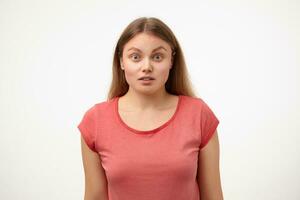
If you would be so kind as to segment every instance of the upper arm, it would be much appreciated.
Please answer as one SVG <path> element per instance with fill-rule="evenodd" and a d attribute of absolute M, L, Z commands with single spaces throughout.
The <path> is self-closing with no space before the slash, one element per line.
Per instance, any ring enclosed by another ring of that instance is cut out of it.
<path fill-rule="evenodd" d="M 216 129 L 212 137 L 209 141 L 206 146 L 199 151 L 198 164 L 198 172 L 197 179 L 199 186 L 201 200 L 223 200 L 223 197 L 221 185 L 219 165 L 219 143 L 217 130 Z"/>
<path fill-rule="evenodd" d="M 84 199 L 87 200 L 97 199 L 102 200 L 106 200 L 108 199 L 107 188 L 107 181 L 106 177 L 105 172 L 101 164 L 101 160 L 99 154 L 91 150 L 86 143 L 82 136 L 81 137 L 81 144 L 82 158 L 85 176 L 85 194 Z"/>

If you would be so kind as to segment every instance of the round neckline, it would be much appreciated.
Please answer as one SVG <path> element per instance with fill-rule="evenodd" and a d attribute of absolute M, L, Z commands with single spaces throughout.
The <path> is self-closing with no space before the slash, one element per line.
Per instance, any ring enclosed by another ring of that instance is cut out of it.
<path fill-rule="evenodd" d="M 139 130 L 132 127 L 131 127 L 124 122 L 120 115 L 118 110 L 119 106 L 118 104 L 120 96 L 115 97 L 114 106 L 115 113 L 118 120 L 121 124 L 123 126 L 127 129 L 134 133 L 141 134 L 139 135 L 155 133 L 167 126 L 173 121 L 177 114 L 179 110 L 182 99 L 182 95 L 178 95 L 178 97 L 176 109 L 174 113 L 171 118 L 161 125 L 160 126 L 150 130 Z"/>

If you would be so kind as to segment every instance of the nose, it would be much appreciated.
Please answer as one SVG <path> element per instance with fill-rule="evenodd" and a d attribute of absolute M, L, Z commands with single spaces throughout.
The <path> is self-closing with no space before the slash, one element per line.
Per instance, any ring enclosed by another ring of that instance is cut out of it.
<path fill-rule="evenodd" d="M 150 61 L 148 60 L 150 59 L 145 59 L 145 61 L 142 66 L 142 71 L 152 71 L 152 66 Z"/>

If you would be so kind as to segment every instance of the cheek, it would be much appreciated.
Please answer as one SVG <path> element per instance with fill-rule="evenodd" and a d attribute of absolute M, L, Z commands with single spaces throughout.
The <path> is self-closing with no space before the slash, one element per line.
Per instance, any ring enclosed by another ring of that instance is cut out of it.
<path fill-rule="evenodd" d="M 125 65 L 125 70 L 123 71 L 125 75 L 125 77 L 127 81 L 129 84 L 134 82 L 137 79 L 138 73 L 136 69 L 136 68 L 127 65 L 126 67 Z"/>
<path fill-rule="evenodd" d="M 166 70 L 164 74 L 164 83 L 168 80 L 169 76 L 169 70 Z"/>
<path fill-rule="evenodd" d="M 129 68 L 125 68 L 125 72 L 127 76 L 134 76 L 136 73 L 134 69 Z"/>
<path fill-rule="evenodd" d="M 168 61 L 163 61 L 165 62 L 157 63 L 152 63 L 153 67 L 153 71 L 154 70 L 152 74 L 159 80 L 166 81 L 168 78 L 171 63 Z M 138 65 L 141 65 L 141 63 L 134 64 L 126 61 L 124 63 L 125 68 L 125 72 L 124 70 L 125 75 L 128 80 L 128 81 L 137 79 L 140 74 L 143 74 L 138 70 L 141 70 L 141 67 Z"/>
<path fill-rule="evenodd" d="M 136 66 L 133 66 L 133 65 L 126 62 L 124 62 L 124 66 L 125 70 L 124 71 L 127 76 L 131 76 L 135 74 L 136 72 L 136 68 L 137 70 Z"/>
<path fill-rule="evenodd" d="M 156 74 L 161 77 L 164 78 L 168 78 L 168 75 L 170 71 L 169 65 L 164 65 L 157 68 L 157 73 Z"/>

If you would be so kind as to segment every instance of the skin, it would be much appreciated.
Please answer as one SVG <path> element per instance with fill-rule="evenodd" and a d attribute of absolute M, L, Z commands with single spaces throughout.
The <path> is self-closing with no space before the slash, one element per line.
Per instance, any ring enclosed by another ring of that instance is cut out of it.
<path fill-rule="evenodd" d="M 168 116 L 164 121 L 166 121 L 171 115 L 157 115 L 158 108 L 163 108 L 167 104 L 171 105 L 167 111 L 169 113 L 173 113 L 176 106 L 177 101 L 168 100 L 171 95 L 167 93 L 164 87 L 169 75 L 169 71 L 172 66 L 172 54 L 171 47 L 164 41 L 157 37 L 144 33 L 142 33 L 136 36 L 125 45 L 123 53 L 123 57 L 120 61 L 121 67 L 124 71 L 126 79 L 130 87 L 128 93 L 119 99 L 120 103 L 120 110 L 122 110 L 122 105 L 126 105 L 127 110 L 129 110 L 139 119 L 137 119 L 127 114 L 126 118 L 132 121 L 128 120 L 127 123 L 131 123 L 132 127 L 137 127 L 143 122 L 147 123 L 140 126 L 144 127 L 147 126 L 152 128 L 160 126 L 158 125 L 160 124 L 150 125 L 155 123 L 151 122 L 152 116 Z M 198 159 L 198 174 L 197 179 L 199 187 L 201 200 L 223 200 L 223 196 L 221 186 L 219 163 L 219 145 L 217 129 L 213 136 L 207 145 L 200 151 Z M 155 78 L 151 85 L 144 86 L 137 79 L 145 75 L 149 75 Z M 153 50 L 161 46 L 164 48 L 154 52 Z M 143 119 L 144 114 L 147 116 L 151 116 L 147 119 Z M 133 47 L 138 48 L 140 51 L 133 49 Z M 167 102 L 164 106 L 163 102 Z M 173 112 L 169 110 L 173 108 Z"/>
<path fill-rule="evenodd" d="M 101 160 L 98 154 L 95 152 L 89 149 L 88 145 L 85 142 L 82 136 L 81 137 L 81 144 L 82 158 L 84 170 L 85 178 L 85 187 L 84 200 L 108 200 L 107 185 L 107 181 L 106 177 L 105 172 L 101 164 Z"/>
<path fill-rule="evenodd" d="M 135 109 L 137 111 L 152 111 L 158 108 L 166 107 L 170 102 L 174 102 L 174 95 L 169 94 L 165 89 L 165 84 L 169 76 L 169 72 L 172 66 L 172 53 L 171 48 L 168 43 L 155 36 L 145 33 L 140 33 L 125 44 L 122 57 L 120 60 L 121 68 L 124 72 L 126 80 L 129 85 L 129 89 L 127 93 L 118 100 L 132 109 L 131 110 Z M 149 76 L 156 78 L 148 85 L 143 85 L 139 78 L 143 76 Z M 154 52 L 153 50 L 159 47 L 163 47 Z M 136 48 L 138 49 L 131 49 Z"/>
<path fill-rule="evenodd" d="M 131 126 L 139 130 L 147 130 L 157 127 L 172 116 L 176 108 L 178 97 L 167 92 L 164 87 L 169 76 L 169 72 L 172 66 L 172 52 L 169 44 L 157 37 L 146 33 L 140 33 L 125 44 L 122 57 L 120 60 L 121 68 L 124 72 L 126 80 L 129 85 L 129 90 L 125 95 L 119 98 L 119 111 L 124 121 Z M 197 181 L 199 185 L 201 200 L 223 200 L 220 178 L 219 167 L 219 145 L 217 131 L 206 146 L 199 152 Z M 104 170 L 101 165 L 101 160 L 98 154 L 90 150 L 81 137 L 83 164 L 84 164 L 86 188 L 84 200 L 107 200 L 107 182 Z M 146 74 L 155 78 L 149 85 L 143 85 L 138 79 Z M 157 119 L 157 116 L 163 116 L 164 118 Z M 156 51 L 152 51 L 159 47 L 163 47 Z"/>
<path fill-rule="evenodd" d="M 220 156 L 219 148 L 218 131 L 217 133 L 217 129 L 214 134 L 210 140 L 204 148 L 202 148 L 199 154 L 198 161 L 198 172 L 197 179 L 200 191 L 200 199 L 203 200 L 223 200 L 223 195 L 222 191 L 220 174 L 219 165 L 219 154 Z"/>

